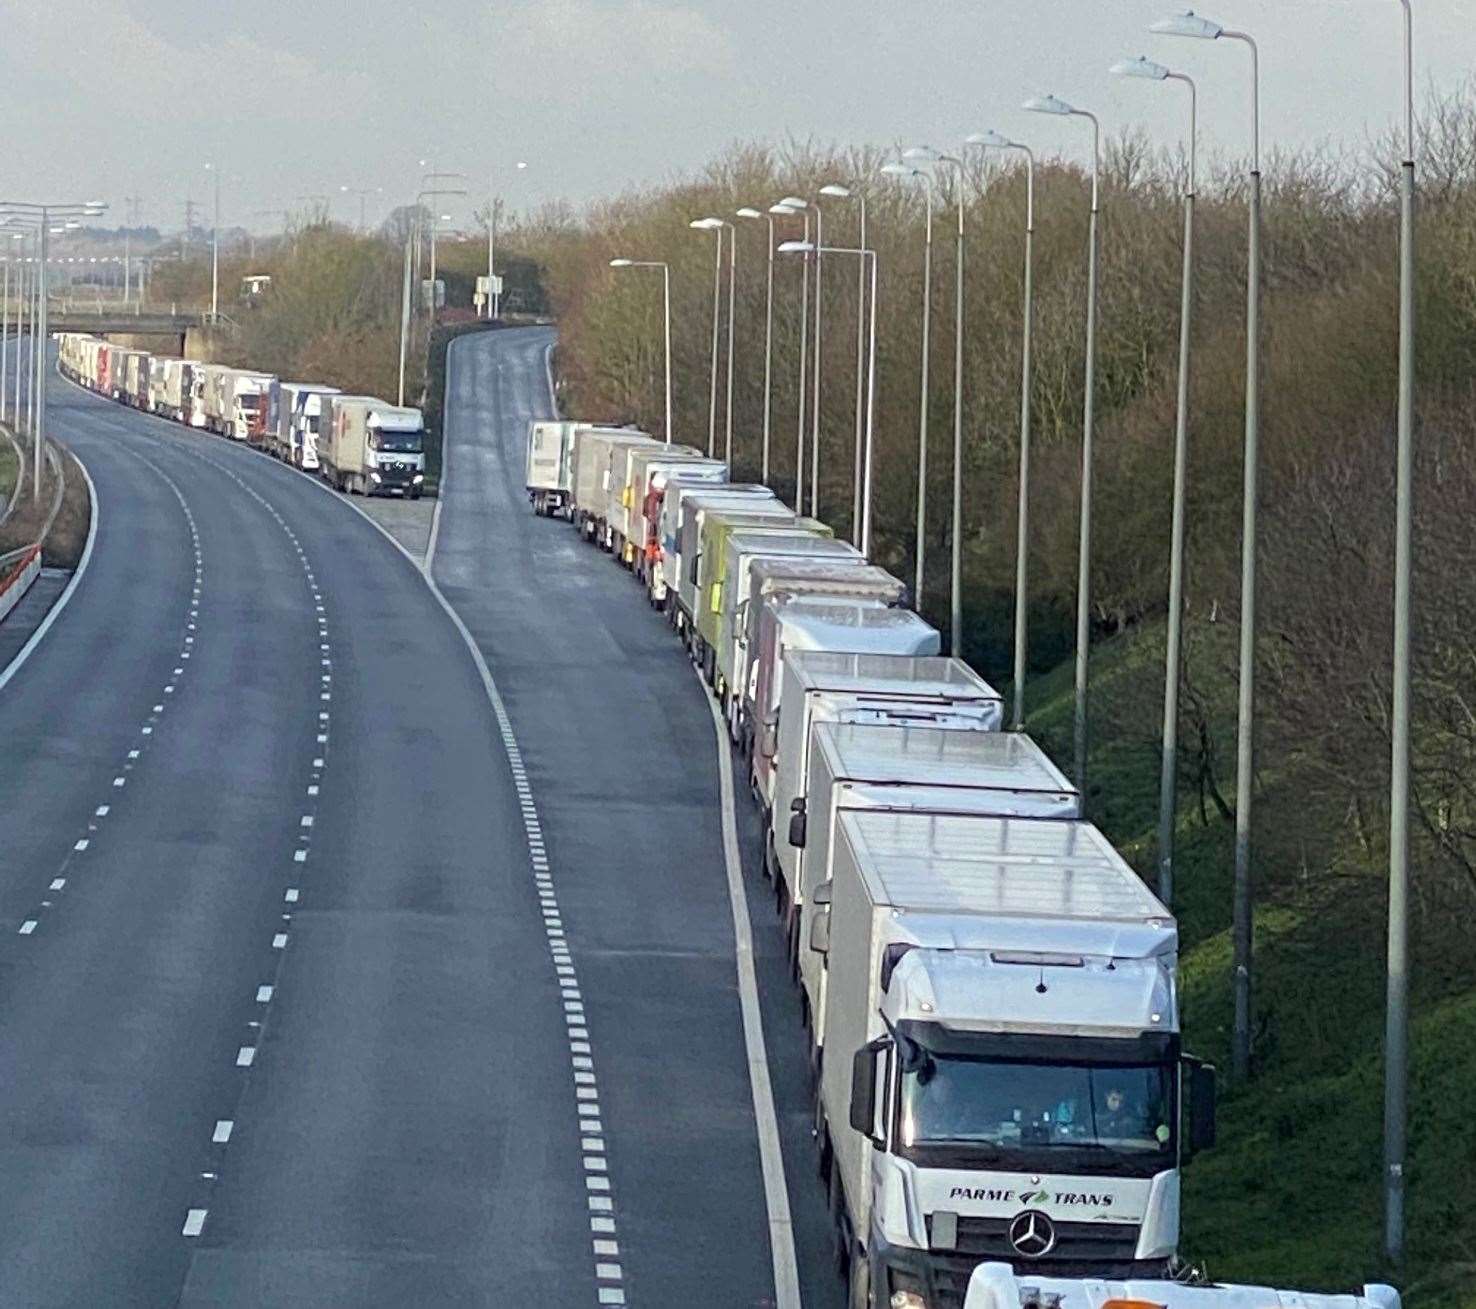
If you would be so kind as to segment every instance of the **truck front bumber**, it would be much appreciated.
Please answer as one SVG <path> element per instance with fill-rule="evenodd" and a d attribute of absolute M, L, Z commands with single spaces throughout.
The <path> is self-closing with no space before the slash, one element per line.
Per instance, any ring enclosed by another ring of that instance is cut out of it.
<path fill-rule="evenodd" d="M 868 1245 L 873 1277 L 883 1304 L 893 1290 L 917 1290 L 931 1309 L 962 1305 L 971 1270 L 980 1262 L 994 1259 L 1042 1276 L 1150 1276 L 1162 1274 L 1179 1241 L 1180 1174 L 1172 1168 L 1148 1178 L 1038 1174 L 929 1168 L 877 1151 L 872 1159 L 873 1227 Z"/>

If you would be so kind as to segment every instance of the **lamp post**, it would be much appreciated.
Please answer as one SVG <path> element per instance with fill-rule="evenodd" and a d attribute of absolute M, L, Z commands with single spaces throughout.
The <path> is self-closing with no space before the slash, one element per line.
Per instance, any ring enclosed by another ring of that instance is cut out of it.
<path fill-rule="evenodd" d="M 910 164 L 895 163 L 884 165 L 880 171 L 890 176 L 919 178 L 923 180 L 926 200 L 921 345 L 921 374 L 919 408 L 918 474 L 914 584 L 914 601 L 921 611 L 924 602 L 926 514 L 929 398 L 932 237 L 935 182 L 931 174 Z"/>
<path fill-rule="evenodd" d="M 3 290 L 3 302 L 0 302 L 0 424 L 6 420 L 6 385 L 8 373 L 8 359 L 10 339 L 10 257 L 4 256 Z"/>
<path fill-rule="evenodd" d="M 1098 243 L 1100 126 L 1095 114 L 1073 107 L 1051 94 L 1026 101 L 1024 109 L 1053 115 L 1084 118 L 1091 123 L 1093 146 L 1092 155 L 1083 430 L 1074 693 L 1073 780 L 1085 803 L 1087 788 L 1088 711 L 1087 704 L 1090 628 L 1090 576 L 1092 529 L 1093 454 L 1097 308 L 1098 290 Z"/>
<path fill-rule="evenodd" d="M 806 415 L 806 384 L 808 363 L 809 273 L 810 253 L 806 250 L 801 268 L 802 276 L 798 397 L 795 498 L 795 513 L 803 513 L 805 421 Z M 804 244 L 813 250 L 811 238 L 810 204 L 798 196 L 786 196 L 778 203 L 792 213 L 802 215 L 804 222 Z"/>
<path fill-rule="evenodd" d="M 764 214 L 752 207 L 744 206 L 735 211 L 737 216 L 750 220 L 767 219 L 764 365 L 761 472 L 761 481 L 767 486 L 769 475 L 771 404 L 773 301 L 774 258 L 774 213 Z"/>
<path fill-rule="evenodd" d="M 866 261 L 862 258 L 858 263 L 854 426 L 853 481 L 851 533 L 853 545 L 858 544 L 860 533 L 865 369 L 866 281 Z M 867 249 L 867 205 L 865 193 L 838 184 L 828 184 L 820 188 L 821 195 L 857 200 L 859 212 L 858 248 Z"/>
<path fill-rule="evenodd" d="M 15 347 L 16 360 L 13 379 L 13 395 L 11 409 L 12 420 L 18 432 L 21 422 L 20 401 L 23 371 L 22 358 L 22 330 L 26 312 L 28 260 L 25 255 L 18 255 L 17 290 L 17 299 L 15 323 Z M 28 238 L 25 232 L 12 233 L 12 240 L 23 242 Z"/>
<path fill-rule="evenodd" d="M 11 224 L 31 227 L 37 238 L 37 251 L 35 285 L 35 307 L 32 318 L 31 363 L 32 375 L 28 382 L 31 394 L 33 453 L 33 500 L 40 502 L 41 454 L 44 441 L 46 398 L 45 378 L 47 327 L 47 298 L 46 275 L 49 235 L 80 227 L 80 217 L 93 217 L 102 214 L 107 207 L 100 201 L 59 204 L 40 204 L 16 201 L 0 201 L 0 218 Z"/>
<path fill-rule="evenodd" d="M 660 261 L 641 261 L 624 258 L 610 259 L 610 268 L 661 268 L 663 277 L 664 332 L 665 356 L 665 423 L 664 440 L 669 446 L 672 442 L 672 398 L 670 265 Z"/>
<path fill-rule="evenodd" d="M 339 189 L 342 194 L 358 197 L 360 205 L 359 232 L 367 231 L 367 198 L 372 195 L 382 194 L 383 187 L 365 188 L 353 188 L 342 184 Z"/>
<path fill-rule="evenodd" d="M 709 457 L 714 457 L 716 445 L 718 359 L 720 332 L 721 288 L 723 229 L 724 225 L 721 220 L 709 217 L 690 221 L 688 226 L 694 230 L 711 232 L 715 235 L 710 371 L 709 430 L 707 452 Z"/>
<path fill-rule="evenodd" d="M 726 414 L 725 459 L 731 475 L 733 464 L 734 347 L 735 343 L 736 261 L 736 227 L 731 222 L 719 220 L 729 235 L 729 265 L 726 382 Z"/>
<path fill-rule="evenodd" d="M 855 256 L 870 263 L 870 291 L 868 363 L 867 368 L 868 383 L 865 428 L 865 450 L 863 465 L 862 522 L 859 547 L 863 555 L 869 555 L 872 496 L 872 478 L 874 441 L 877 286 L 877 258 L 874 250 L 864 248 L 824 247 L 824 254 Z M 779 246 L 780 253 L 799 253 L 806 256 L 815 251 L 814 245 L 806 240 L 785 242 Z"/>
<path fill-rule="evenodd" d="M 823 224 L 823 207 L 818 200 L 811 202 L 815 216 L 814 263 L 814 295 L 813 390 L 811 414 L 810 516 L 819 519 L 819 460 L 821 416 L 822 342 L 822 258 L 824 249 Z"/>
<path fill-rule="evenodd" d="M 204 168 L 212 174 L 214 195 L 212 237 L 212 271 L 211 322 L 218 320 L 219 271 L 220 188 L 220 171 L 214 162 L 207 162 Z"/>
<path fill-rule="evenodd" d="M 1014 633 L 1014 662 L 1011 729 L 1019 731 L 1024 727 L 1024 692 L 1028 647 L 1028 567 L 1033 305 L 1034 157 L 1032 149 L 991 130 L 968 136 L 966 144 L 987 149 L 1016 150 L 1025 155 L 1027 184 L 1026 197 L 1021 387 L 1017 527 L 1016 588 Z"/>
<path fill-rule="evenodd" d="M 1253 807 L 1255 724 L 1255 687 L 1260 340 L 1259 336 L 1261 199 L 1258 48 L 1250 36 L 1189 12 L 1151 24 L 1151 32 L 1208 40 L 1223 38 L 1244 42 L 1251 55 L 1251 104 L 1252 166 L 1250 171 L 1243 469 L 1243 513 L 1241 555 L 1241 606 L 1237 732 L 1236 830 L 1234 847 L 1233 972 L 1235 1010 L 1231 1065 L 1237 1081 L 1249 1077 L 1253 930 L 1253 892 L 1250 861 Z"/>
<path fill-rule="evenodd" d="M 466 175 L 460 171 L 428 172 L 422 178 L 423 191 L 417 196 L 417 220 L 420 216 L 420 201 L 424 198 L 439 198 L 447 196 L 465 197 L 468 191 L 464 188 L 443 188 L 438 185 L 446 181 L 466 181 Z M 437 264 L 437 234 L 439 221 L 450 221 L 444 216 L 440 216 L 434 208 L 431 213 L 429 252 L 429 279 L 431 286 L 429 317 L 433 323 L 435 316 L 435 288 Z"/>
<path fill-rule="evenodd" d="M 494 195 L 489 202 L 488 231 L 488 293 L 487 304 L 489 321 L 500 315 L 500 293 L 496 288 L 495 261 L 495 248 L 497 221 L 501 206 L 501 199 Z M 527 169 L 527 161 L 519 160 L 514 167 L 520 172 Z"/>
<path fill-rule="evenodd" d="M 1193 278 L 1193 249 L 1197 148 L 1197 90 L 1193 79 L 1140 56 L 1114 64 L 1111 71 L 1116 75 L 1158 81 L 1179 81 L 1189 89 L 1189 169 L 1184 195 L 1184 229 L 1182 249 L 1181 306 L 1173 476 L 1170 563 L 1158 831 L 1158 895 L 1166 905 L 1172 905 L 1177 798 L 1177 750 L 1178 704 L 1181 676 L 1185 503 Z"/>
<path fill-rule="evenodd" d="M 1412 22 L 1410 0 L 1402 0 L 1405 148 L 1401 168 L 1400 270 L 1396 485 L 1396 540 L 1392 690 L 1391 793 L 1384 1128 L 1385 1182 L 1385 1252 L 1390 1263 L 1397 1267 L 1403 1263 L 1408 1061 L 1408 900 L 1411 677 L 1414 350 L 1415 346 L 1414 266 L 1415 144 L 1414 140 Z"/>

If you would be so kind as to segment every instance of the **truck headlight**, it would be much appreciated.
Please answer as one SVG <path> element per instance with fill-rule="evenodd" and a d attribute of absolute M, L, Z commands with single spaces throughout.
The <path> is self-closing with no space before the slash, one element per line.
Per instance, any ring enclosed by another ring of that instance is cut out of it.
<path fill-rule="evenodd" d="M 413 484 L 419 484 L 424 482 L 424 474 L 416 474 L 412 480 Z"/>
<path fill-rule="evenodd" d="M 927 1303 L 922 1293 L 910 1290 L 900 1290 L 892 1293 L 889 1300 L 890 1309 L 928 1309 Z"/>
<path fill-rule="evenodd" d="M 372 482 L 377 484 L 381 482 L 381 475 L 377 472 L 371 472 L 370 477 Z"/>

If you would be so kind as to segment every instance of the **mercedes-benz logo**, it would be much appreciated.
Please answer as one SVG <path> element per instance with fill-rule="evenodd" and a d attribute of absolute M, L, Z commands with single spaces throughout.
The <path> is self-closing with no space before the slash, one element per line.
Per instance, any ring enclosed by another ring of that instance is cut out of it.
<path fill-rule="evenodd" d="M 1057 1235 L 1054 1223 L 1046 1214 L 1037 1210 L 1026 1210 L 1015 1216 L 1008 1229 L 1008 1240 L 1016 1252 L 1024 1258 L 1037 1259 L 1048 1254 L 1055 1247 Z"/>

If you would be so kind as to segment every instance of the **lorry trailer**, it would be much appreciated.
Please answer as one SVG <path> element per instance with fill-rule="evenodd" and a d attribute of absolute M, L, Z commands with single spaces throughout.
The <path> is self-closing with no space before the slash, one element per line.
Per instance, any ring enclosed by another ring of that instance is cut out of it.
<path fill-rule="evenodd" d="M 423 417 L 418 409 L 396 406 L 378 398 L 334 395 L 330 399 L 328 431 L 319 452 L 324 476 L 341 491 L 358 491 L 363 494 L 394 494 L 419 499 L 424 479 Z"/>
<path fill-rule="evenodd" d="M 534 515 L 551 516 L 563 514 L 569 504 L 572 481 L 571 461 L 575 423 L 563 421 L 534 421 L 529 424 L 527 442 L 525 484 Z"/>

